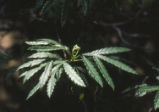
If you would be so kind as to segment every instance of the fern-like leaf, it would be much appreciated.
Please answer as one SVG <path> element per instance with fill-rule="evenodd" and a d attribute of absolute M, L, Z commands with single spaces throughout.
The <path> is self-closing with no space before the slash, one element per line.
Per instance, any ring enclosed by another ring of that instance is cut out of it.
<path fill-rule="evenodd" d="M 137 72 L 133 69 L 127 65 L 117 60 L 115 60 L 106 56 L 97 55 L 97 57 L 107 62 L 108 63 L 109 63 L 125 71 L 133 74 L 137 74 Z"/>
<path fill-rule="evenodd" d="M 47 94 L 49 98 L 50 98 L 53 92 L 54 88 L 56 84 L 57 79 L 55 77 L 55 73 L 56 75 L 58 70 L 60 66 L 61 65 L 57 65 L 52 69 L 51 73 L 51 77 L 48 82 L 47 85 Z"/>
<path fill-rule="evenodd" d="M 91 62 L 84 56 L 82 58 L 85 66 L 86 66 L 87 71 L 88 70 L 90 76 L 102 87 L 103 87 L 103 83 L 101 78 L 99 74 Z"/>
<path fill-rule="evenodd" d="M 154 99 L 154 108 L 156 111 L 159 107 L 159 91 L 157 91 L 157 92 Z"/>
<path fill-rule="evenodd" d="M 71 67 L 72 66 L 67 63 L 65 63 L 63 64 L 64 68 L 64 69 L 69 78 L 76 84 L 80 86 L 85 87 L 86 86 L 84 82 L 74 69 Z"/>
<path fill-rule="evenodd" d="M 35 86 L 34 87 L 29 93 L 26 99 L 27 99 L 27 100 L 35 94 L 40 88 L 40 84 L 39 83 Z"/>
<path fill-rule="evenodd" d="M 40 89 L 41 88 L 44 86 L 48 79 L 51 74 L 51 70 L 53 65 L 53 61 L 51 61 L 51 62 L 47 64 L 44 71 L 40 77 L 39 81 L 40 85 Z"/>
<path fill-rule="evenodd" d="M 57 59 L 61 57 L 59 56 L 58 55 L 47 52 L 37 52 L 39 53 L 34 53 L 34 54 L 28 57 L 29 58 L 56 58 Z"/>
<path fill-rule="evenodd" d="M 32 67 L 40 64 L 46 60 L 44 59 L 37 59 L 33 60 L 23 64 L 16 69 L 18 70 L 28 67 Z"/>
<path fill-rule="evenodd" d="M 102 76 L 103 76 L 105 80 L 112 89 L 114 90 L 115 86 L 113 81 L 111 77 L 109 75 L 106 69 L 103 64 L 97 57 L 93 57 L 97 65 L 97 66 L 102 74 Z"/>
<path fill-rule="evenodd" d="M 94 56 L 99 55 L 112 54 L 121 53 L 130 51 L 130 49 L 129 48 L 119 47 L 108 47 L 100 49 L 90 52 L 86 53 L 85 53 L 82 55 L 89 56 Z"/>
<path fill-rule="evenodd" d="M 148 93 L 153 92 L 159 90 L 159 86 L 143 86 L 141 87 L 136 91 L 135 96 L 141 97 L 142 96 L 146 95 Z"/>

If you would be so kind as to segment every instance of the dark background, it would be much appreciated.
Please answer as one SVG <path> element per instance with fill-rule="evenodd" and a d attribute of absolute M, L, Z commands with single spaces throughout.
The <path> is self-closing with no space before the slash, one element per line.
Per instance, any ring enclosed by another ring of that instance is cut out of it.
<path fill-rule="evenodd" d="M 0 73 L 0 112 L 61 112 L 65 111 L 70 112 L 154 112 L 153 107 L 153 99 L 154 95 L 153 93 L 141 98 L 134 97 L 134 92 L 122 93 L 126 88 L 144 83 L 148 83 L 153 85 L 158 84 L 156 77 L 159 73 L 152 70 L 152 63 L 157 66 L 158 65 L 159 49 L 158 39 L 159 31 L 159 0 L 86 0 L 87 4 L 81 3 L 78 7 L 77 1 L 71 0 L 70 1 L 60 0 L 0 0 Z M 108 70 L 114 81 L 116 86 L 115 92 L 107 85 L 102 89 L 100 87 L 96 93 L 95 90 L 96 87 L 94 83 L 88 88 L 84 90 L 80 90 L 81 89 L 72 85 L 73 84 L 68 85 L 62 82 L 58 84 L 51 99 L 48 99 L 44 90 L 42 90 L 32 97 L 30 100 L 26 101 L 25 99 L 29 91 L 32 87 L 34 79 L 30 81 L 24 86 L 18 77 L 19 73 L 15 72 L 16 67 L 23 63 L 29 53 L 26 49 L 27 47 L 23 42 L 27 40 L 34 40 L 40 38 L 50 38 L 59 41 L 71 47 L 75 44 L 77 44 L 82 48 L 81 52 L 102 48 L 108 46 L 120 46 L 132 48 L 132 52 L 120 55 L 122 60 L 135 68 L 139 75 L 135 76 L 132 75 L 113 68 L 112 65 L 108 66 Z M 84 100 L 80 102 L 79 97 L 81 91 L 85 94 Z"/>

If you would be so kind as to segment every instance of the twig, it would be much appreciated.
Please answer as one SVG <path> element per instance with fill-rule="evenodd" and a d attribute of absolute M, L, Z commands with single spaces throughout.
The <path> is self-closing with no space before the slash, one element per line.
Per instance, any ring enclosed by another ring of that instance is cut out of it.
<path fill-rule="evenodd" d="M 115 25 L 112 25 L 112 26 L 116 31 L 117 32 L 119 37 L 124 44 L 130 45 L 130 43 L 124 38 L 123 33 L 119 27 Z"/>

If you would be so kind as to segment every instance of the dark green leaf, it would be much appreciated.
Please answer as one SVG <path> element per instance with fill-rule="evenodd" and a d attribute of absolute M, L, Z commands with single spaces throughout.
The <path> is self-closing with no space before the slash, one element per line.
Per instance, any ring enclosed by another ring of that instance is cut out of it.
<path fill-rule="evenodd" d="M 38 83 L 29 93 L 26 99 L 27 99 L 27 100 L 37 92 L 40 88 L 40 84 Z"/>
<path fill-rule="evenodd" d="M 39 82 L 41 86 L 40 88 L 42 88 L 46 83 L 48 79 L 51 74 L 51 70 L 53 65 L 53 61 L 51 61 L 51 62 L 47 64 L 44 71 L 40 77 Z"/>
<path fill-rule="evenodd" d="M 102 87 L 103 87 L 103 83 L 101 78 L 99 74 L 93 65 L 94 64 L 90 62 L 87 58 L 83 56 L 82 58 L 85 66 L 86 66 L 86 68 L 88 71 L 90 76 Z"/>
<path fill-rule="evenodd" d="M 137 72 L 133 69 L 127 65 L 117 60 L 115 60 L 106 56 L 97 55 L 97 57 L 115 66 L 125 71 L 133 74 L 137 74 Z"/>
<path fill-rule="evenodd" d="M 115 86 L 112 79 L 109 75 L 106 69 L 101 61 L 96 57 L 94 57 L 94 59 L 99 69 L 102 74 L 102 76 L 103 76 L 105 80 L 112 89 L 114 90 Z"/>

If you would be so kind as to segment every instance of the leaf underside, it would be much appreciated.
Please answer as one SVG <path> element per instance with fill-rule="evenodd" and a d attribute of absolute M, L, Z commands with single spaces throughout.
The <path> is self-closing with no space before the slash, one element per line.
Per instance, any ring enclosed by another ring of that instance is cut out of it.
<path fill-rule="evenodd" d="M 38 52 L 36 53 L 35 53 L 28 57 L 29 58 L 53 58 L 57 59 L 60 58 L 58 55 L 47 52 Z"/>
<path fill-rule="evenodd" d="M 85 87 L 86 85 L 85 86 L 84 82 L 74 69 L 71 67 L 72 66 L 67 63 L 65 63 L 63 64 L 64 68 L 64 69 L 69 78 L 76 84 L 80 86 Z"/>
<path fill-rule="evenodd" d="M 44 59 L 36 59 L 31 61 L 30 61 L 23 64 L 16 69 L 19 70 L 24 68 L 31 67 L 32 67 L 40 64 L 46 60 Z"/>
<path fill-rule="evenodd" d="M 32 77 L 35 75 L 33 74 L 35 74 L 39 71 L 45 66 L 46 66 L 46 63 L 42 64 L 42 65 L 32 69 L 23 73 L 20 77 L 25 77 L 23 79 L 23 83 L 24 83 Z"/>
<path fill-rule="evenodd" d="M 48 79 L 51 74 L 51 70 L 53 65 L 53 61 L 51 61 L 51 62 L 47 64 L 44 71 L 40 77 L 39 81 L 40 85 L 40 88 L 42 88 L 46 83 Z"/>
<path fill-rule="evenodd" d="M 56 65 L 52 70 L 51 72 L 51 76 L 47 84 L 47 94 L 49 98 L 50 98 L 52 94 L 56 84 L 57 80 L 55 76 L 55 73 L 56 75 L 58 70 L 60 66 L 60 65 Z"/>

